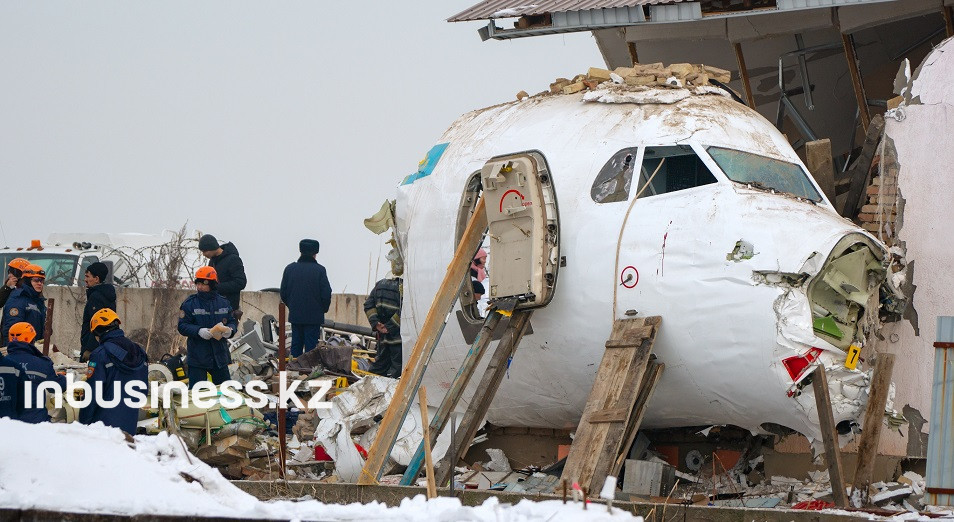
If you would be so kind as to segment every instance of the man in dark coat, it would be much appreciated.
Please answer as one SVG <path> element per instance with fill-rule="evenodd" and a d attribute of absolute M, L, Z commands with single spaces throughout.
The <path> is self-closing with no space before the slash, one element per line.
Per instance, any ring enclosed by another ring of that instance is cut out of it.
<path fill-rule="evenodd" d="M 88 362 L 90 353 L 100 345 L 94 334 L 90 332 L 90 321 L 93 317 L 94 313 L 102 309 L 117 310 L 116 299 L 116 291 L 114 286 L 106 281 L 108 276 L 108 268 L 106 264 L 99 262 L 90 264 L 85 273 L 85 277 L 87 300 L 84 308 L 83 321 L 81 327 L 81 362 Z"/>
<path fill-rule="evenodd" d="M 376 374 L 394 378 L 400 377 L 402 370 L 402 343 L 400 329 L 400 319 L 403 289 L 403 282 L 401 278 L 379 280 L 364 303 L 364 310 L 368 318 L 369 323 L 376 332 L 377 338 L 377 351 L 374 363 L 370 367 L 369 371 Z"/>
<path fill-rule="evenodd" d="M 284 271 L 280 288 L 281 299 L 289 308 L 289 321 L 292 326 L 291 356 L 296 357 L 315 348 L 319 340 L 321 328 L 324 322 L 324 315 L 330 308 L 332 291 L 326 273 L 326 268 L 317 262 L 316 256 L 319 251 L 319 242 L 312 239 L 302 239 L 299 245 L 301 255 L 297 261 L 288 265 Z"/>
<path fill-rule="evenodd" d="M 198 382 L 207 380 L 207 374 L 211 375 L 213 383 L 217 385 L 231 379 L 228 365 L 232 362 L 227 340 L 236 332 L 237 324 L 228 300 L 216 292 L 217 274 L 213 267 L 200 267 L 197 272 L 195 281 L 197 293 L 187 298 L 180 307 L 180 318 L 178 322 L 178 332 L 187 338 L 187 351 L 188 375 L 190 386 L 195 386 Z"/>
<path fill-rule="evenodd" d="M 113 309 L 105 308 L 96 312 L 91 319 L 90 327 L 93 335 L 101 343 L 89 356 L 86 382 L 92 387 L 94 400 L 79 412 L 79 422 L 88 425 L 100 421 L 106 425 L 119 428 L 129 434 L 136 435 L 140 409 L 127 405 L 127 399 L 136 400 L 126 390 L 127 383 L 133 381 L 141 382 L 140 392 L 146 393 L 148 384 L 148 363 L 146 354 L 142 347 L 125 337 L 124 332 L 119 327 L 121 322 Z M 96 397 L 102 397 L 104 403 L 118 401 L 117 405 L 108 408 L 96 403 Z M 97 393 L 96 386 L 101 387 L 102 391 Z"/>
<path fill-rule="evenodd" d="M 32 325 L 37 334 L 37 339 L 42 341 L 46 317 L 46 310 L 45 299 L 42 295 L 45 279 L 45 273 L 41 267 L 31 264 L 23 270 L 23 276 L 20 286 L 13 290 L 3 309 L 2 321 L 0 321 L 0 341 L 6 344 L 10 328 L 18 322 L 26 322 Z"/>
<path fill-rule="evenodd" d="M 31 324 L 24 322 L 17 322 L 9 328 L 9 337 L 7 364 L 11 363 L 19 372 L 18 388 L 20 395 L 17 418 L 22 421 L 35 424 L 51 420 L 42 396 L 37 401 L 37 389 L 42 383 L 50 381 L 58 383 L 63 391 L 66 386 L 65 377 L 56 374 L 51 360 L 40 352 L 33 343 L 36 337 L 36 331 Z M 28 391 L 31 395 L 31 408 L 26 407 L 26 395 Z M 27 382 L 32 383 L 28 390 L 25 386 Z"/>
<path fill-rule="evenodd" d="M 230 242 L 220 245 L 214 236 L 207 234 L 200 238 L 198 246 L 204 256 L 209 259 L 208 266 L 215 268 L 218 278 L 218 293 L 228 300 L 236 316 L 236 320 L 240 320 L 242 313 L 240 309 L 240 293 L 247 285 L 247 278 L 245 272 L 244 265 L 234 244 Z"/>

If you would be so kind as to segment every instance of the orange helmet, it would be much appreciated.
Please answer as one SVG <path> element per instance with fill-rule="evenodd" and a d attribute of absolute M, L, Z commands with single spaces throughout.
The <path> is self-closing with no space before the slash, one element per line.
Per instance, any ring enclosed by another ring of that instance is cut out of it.
<path fill-rule="evenodd" d="M 214 268 L 210 266 L 203 266 L 198 269 L 196 273 L 195 280 L 201 280 L 218 281 L 216 272 Z"/>
<path fill-rule="evenodd" d="M 31 264 L 26 259 L 20 258 L 15 258 L 8 263 L 8 267 L 18 270 L 22 272 L 22 271 Z"/>
<path fill-rule="evenodd" d="M 114 323 L 121 323 L 121 322 L 116 312 L 109 308 L 103 308 L 94 313 L 90 321 L 90 331 L 94 331 L 100 327 L 112 325 Z"/>
<path fill-rule="evenodd" d="M 18 322 L 11 326 L 8 335 L 10 341 L 19 341 L 28 343 L 32 343 L 36 336 L 36 332 L 34 328 L 30 323 L 24 322 Z"/>
<path fill-rule="evenodd" d="M 23 275 L 22 277 L 29 280 L 29 279 L 38 277 L 45 280 L 46 275 L 44 270 L 39 265 L 30 264 L 23 269 Z"/>

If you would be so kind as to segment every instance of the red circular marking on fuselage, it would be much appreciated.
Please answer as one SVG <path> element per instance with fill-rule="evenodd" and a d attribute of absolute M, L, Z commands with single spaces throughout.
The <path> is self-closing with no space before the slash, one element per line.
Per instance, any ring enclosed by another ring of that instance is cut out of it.
<path fill-rule="evenodd" d="M 520 197 L 521 201 L 525 200 L 524 196 L 516 189 L 507 190 L 503 195 L 500 200 L 499 207 L 499 212 L 502 212 L 502 207 L 505 199 L 509 194 L 514 193 Z"/>
<path fill-rule="evenodd" d="M 639 276 L 638 270 L 633 266 L 628 266 L 623 269 L 620 276 L 621 285 L 629 289 L 634 288 L 638 284 Z M 629 270 L 632 270 L 635 274 L 634 280 L 627 283 L 624 277 Z"/>

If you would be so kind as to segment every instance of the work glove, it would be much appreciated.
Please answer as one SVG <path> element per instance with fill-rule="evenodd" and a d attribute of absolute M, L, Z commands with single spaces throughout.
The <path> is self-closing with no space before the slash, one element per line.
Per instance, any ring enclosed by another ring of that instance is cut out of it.
<path fill-rule="evenodd" d="M 198 334 L 202 339 L 209 340 L 212 338 L 212 334 L 209 328 L 200 328 Z"/>
<path fill-rule="evenodd" d="M 228 338 L 232 337 L 233 330 L 229 327 L 225 327 L 222 331 L 223 337 Z"/>

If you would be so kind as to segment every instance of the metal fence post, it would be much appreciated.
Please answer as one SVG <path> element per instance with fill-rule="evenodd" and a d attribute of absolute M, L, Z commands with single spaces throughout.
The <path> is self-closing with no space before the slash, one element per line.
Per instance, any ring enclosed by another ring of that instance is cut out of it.
<path fill-rule="evenodd" d="M 930 429 L 927 458 L 926 493 L 924 500 L 926 504 L 950 506 L 954 504 L 954 317 L 946 316 L 938 316 L 935 347 L 935 361 L 931 413 L 928 425 Z"/>

